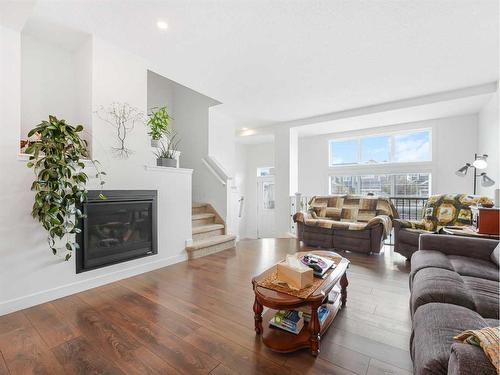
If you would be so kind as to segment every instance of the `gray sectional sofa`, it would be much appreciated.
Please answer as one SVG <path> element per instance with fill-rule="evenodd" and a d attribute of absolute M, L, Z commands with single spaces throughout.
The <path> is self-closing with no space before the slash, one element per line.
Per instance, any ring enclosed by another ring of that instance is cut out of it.
<path fill-rule="evenodd" d="M 424 234 L 420 236 L 419 250 L 412 255 L 411 260 L 410 286 L 411 292 L 410 307 L 413 327 L 410 345 L 411 354 L 414 365 L 414 373 L 418 375 L 439 374 L 476 374 L 495 375 L 496 370 L 479 347 L 454 341 L 453 337 L 465 330 L 499 326 L 499 242 L 494 240 L 432 234 Z"/>

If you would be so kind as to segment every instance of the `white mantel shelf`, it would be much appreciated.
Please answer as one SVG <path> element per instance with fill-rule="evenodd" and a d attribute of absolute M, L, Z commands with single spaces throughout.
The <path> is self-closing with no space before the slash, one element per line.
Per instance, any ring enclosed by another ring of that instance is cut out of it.
<path fill-rule="evenodd" d="M 145 170 L 150 171 L 158 172 L 171 173 L 188 174 L 192 175 L 193 171 L 193 169 L 178 168 L 168 167 L 163 167 L 155 166 L 145 165 Z"/>

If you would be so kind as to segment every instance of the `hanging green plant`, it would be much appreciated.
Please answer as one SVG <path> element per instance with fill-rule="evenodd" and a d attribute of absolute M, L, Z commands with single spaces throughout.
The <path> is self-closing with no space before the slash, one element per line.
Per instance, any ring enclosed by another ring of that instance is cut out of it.
<path fill-rule="evenodd" d="M 159 140 L 165 135 L 166 135 L 169 129 L 169 125 L 172 118 L 171 118 L 169 114 L 166 106 L 158 108 L 154 108 L 148 115 L 149 119 L 147 123 L 149 130 L 148 135 L 150 135 L 153 140 Z"/>
<path fill-rule="evenodd" d="M 72 126 L 54 116 L 49 116 L 49 121 L 43 121 L 28 133 L 28 138 L 37 135 L 38 139 L 26 149 L 25 153 L 30 155 L 27 167 L 34 170 L 36 177 L 30 189 L 36 192 L 32 212 L 32 216 L 39 221 L 48 233 L 48 242 L 53 254 L 60 254 L 65 260 L 69 260 L 73 251 L 77 249 L 78 245 L 75 240 L 75 235 L 80 232 L 78 221 L 84 216 L 78 208 L 79 204 L 85 201 L 87 195 L 86 184 L 89 176 L 84 172 L 85 165 L 83 160 L 89 158 L 89 153 L 86 141 L 81 138 L 79 134 L 83 131 L 83 125 Z M 99 169 L 97 160 L 90 160 L 96 171 L 96 176 L 100 181 L 100 186 L 105 185 L 101 177 L 106 174 Z M 101 199 L 106 199 L 101 193 Z"/>

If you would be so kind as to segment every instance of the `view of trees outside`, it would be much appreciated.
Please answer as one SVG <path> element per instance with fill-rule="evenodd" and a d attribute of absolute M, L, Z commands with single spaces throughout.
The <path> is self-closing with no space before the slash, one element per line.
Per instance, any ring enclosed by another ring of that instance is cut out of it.
<path fill-rule="evenodd" d="M 428 197 L 430 193 L 430 185 L 431 173 L 405 173 L 401 174 L 386 174 L 370 175 L 348 176 L 330 176 L 330 192 L 333 194 L 337 193 L 352 194 L 360 194 L 365 195 L 369 193 L 380 196 L 417 197 Z"/>

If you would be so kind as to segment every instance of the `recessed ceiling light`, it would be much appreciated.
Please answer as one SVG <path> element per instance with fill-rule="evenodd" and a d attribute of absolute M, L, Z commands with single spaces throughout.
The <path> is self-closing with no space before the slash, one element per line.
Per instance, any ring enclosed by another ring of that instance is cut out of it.
<path fill-rule="evenodd" d="M 158 21 L 157 23 L 157 27 L 161 30 L 165 30 L 168 29 L 168 23 L 164 21 Z"/>
<path fill-rule="evenodd" d="M 245 131 L 249 129 L 246 127 L 241 128 L 242 131 Z"/>

